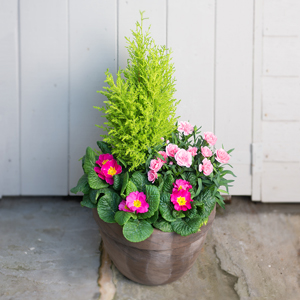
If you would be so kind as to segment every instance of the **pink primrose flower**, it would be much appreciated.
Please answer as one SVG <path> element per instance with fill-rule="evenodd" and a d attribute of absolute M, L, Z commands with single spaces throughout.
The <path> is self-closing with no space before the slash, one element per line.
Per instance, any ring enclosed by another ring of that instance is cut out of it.
<path fill-rule="evenodd" d="M 158 177 L 157 173 L 155 171 L 151 170 L 148 172 L 148 181 L 152 182 L 153 184 L 154 182 Z"/>
<path fill-rule="evenodd" d="M 129 209 L 138 213 L 144 213 L 148 211 L 149 205 L 146 201 L 146 196 L 143 192 L 139 192 L 137 191 L 135 192 L 131 192 L 126 198 L 126 204 Z"/>
<path fill-rule="evenodd" d="M 193 157 L 197 155 L 197 149 L 198 151 L 197 147 L 192 147 L 190 145 L 187 151 L 191 153 Z"/>
<path fill-rule="evenodd" d="M 150 163 L 150 167 L 149 168 L 155 172 L 158 172 L 161 168 L 163 164 L 163 163 L 161 159 L 152 159 Z"/>
<path fill-rule="evenodd" d="M 101 175 L 105 177 L 105 181 L 111 185 L 115 182 L 114 181 L 113 176 L 114 176 L 121 173 L 122 171 L 122 167 L 119 165 L 118 165 L 117 161 L 113 159 L 107 162 L 103 166 L 101 170 Z M 100 174 L 98 174 L 98 176 L 103 179 L 104 178 L 100 177 Z"/>
<path fill-rule="evenodd" d="M 158 157 L 157 159 L 161 161 L 163 164 L 167 162 L 167 160 L 168 156 L 167 156 L 166 152 L 162 151 L 157 152 L 164 157 L 164 160 L 162 160 L 162 159 Z"/>
<path fill-rule="evenodd" d="M 183 122 L 179 122 L 178 126 L 178 130 L 179 132 L 183 132 L 186 136 L 192 133 L 194 129 L 194 128 L 189 122 L 181 121 Z"/>
<path fill-rule="evenodd" d="M 168 144 L 166 147 L 166 152 L 167 156 L 172 157 L 174 157 L 177 152 L 178 152 L 179 148 L 177 145 L 173 144 Z"/>
<path fill-rule="evenodd" d="M 210 157 L 212 156 L 212 152 L 206 145 L 205 147 L 201 147 L 201 154 L 205 157 Z"/>
<path fill-rule="evenodd" d="M 199 165 L 199 172 L 202 172 L 203 170 L 203 174 L 207 176 L 211 174 L 213 171 L 213 167 L 211 163 L 211 161 L 206 158 L 201 162 L 203 163 Z"/>
<path fill-rule="evenodd" d="M 95 162 L 101 167 L 107 162 L 114 159 L 113 155 L 109 154 L 101 154 L 100 156 L 99 154 L 99 159 Z"/>
<path fill-rule="evenodd" d="M 123 199 L 119 205 L 119 207 L 118 207 L 120 211 L 133 212 L 131 209 L 130 210 L 126 204 L 126 201 L 124 200 Z"/>
<path fill-rule="evenodd" d="M 192 208 L 190 202 L 194 200 L 191 199 L 191 195 L 189 191 L 182 189 L 180 190 L 172 193 L 170 199 L 171 197 L 171 201 L 174 205 L 175 210 L 179 211 L 181 210 L 185 211 Z"/>
<path fill-rule="evenodd" d="M 211 132 L 205 132 L 204 135 L 204 140 L 205 140 L 211 145 L 215 145 L 216 141 L 217 141 L 217 137 Z"/>
<path fill-rule="evenodd" d="M 178 165 L 181 166 L 190 167 L 192 163 L 192 154 L 189 152 L 183 149 L 180 149 L 175 155 L 175 159 Z"/>
<path fill-rule="evenodd" d="M 222 149 L 218 149 L 216 152 L 216 160 L 221 163 L 227 163 L 229 161 L 230 157 L 228 153 L 223 149 L 221 148 Z"/>
<path fill-rule="evenodd" d="M 192 188 L 192 185 L 188 181 L 180 179 L 177 179 L 175 183 L 173 183 L 174 189 L 173 187 L 173 192 L 176 192 L 182 189 L 184 190 L 188 190 Z"/>

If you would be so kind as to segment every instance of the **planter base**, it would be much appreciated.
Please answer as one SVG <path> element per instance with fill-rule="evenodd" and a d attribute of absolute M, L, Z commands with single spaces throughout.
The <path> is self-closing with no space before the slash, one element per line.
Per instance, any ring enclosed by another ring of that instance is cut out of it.
<path fill-rule="evenodd" d="M 210 228 L 215 217 L 216 206 L 210 215 L 206 225 L 202 226 L 200 232 L 184 237 L 174 233 L 168 233 L 155 229 L 152 235 L 144 241 L 137 243 L 130 242 L 124 238 L 122 231 L 122 227 L 116 223 L 107 223 L 101 220 L 98 215 L 97 209 L 93 208 L 93 216 L 100 228 L 100 232 L 106 249 L 111 259 L 120 272 L 125 276 L 136 282 L 147 285 L 160 285 L 170 283 L 178 279 L 190 270 L 198 256 L 203 245 L 209 228 Z"/>

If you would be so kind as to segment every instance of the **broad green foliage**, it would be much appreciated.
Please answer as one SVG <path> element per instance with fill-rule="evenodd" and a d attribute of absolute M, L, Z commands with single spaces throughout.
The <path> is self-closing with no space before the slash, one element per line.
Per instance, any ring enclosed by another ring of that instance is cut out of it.
<path fill-rule="evenodd" d="M 119 195 L 115 192 L 110 190 L 106 190 L 108 191 L 100 198 L 98 202 L 97 209 L 99 215 L 102 220 L 108 223 L 114 223 L 115 221 L 115 215 L 118 210 L 118 207 L 121 201 L 121 199 Z"/>
<path fill-rule="evenodd" d="M 137 220 L 135 220 L 131 219 L 124 225 L 123 230 L 123 234 L 126 239 L 132 242 L 139 242 L 144 240 L 148 238 L 153 233 L 153 229 L 152 225 L 148 222 L 144 220 L 135 219 Z"/>
<path fill-rule="evenodd" d="M 130 171 L 135 169 L 141 164 L 146 162 L 146 155 L 148 147 L 153 147 L 157 145 L 161 142 L 160 138 L 170 136 L 175 127 L 176 117 L 175 118 L 176 107 L 179 102 L 174 99 L 175 87 L 175 80 L 173 76 L 175 70 L 170 57 L 171 51 L 164 46 L 158 47 L 150 36 L 149 30 L 146 32 L 143 31 L 143 13 L 141 13 L 141 22 L 136 22 L 136 31 L 132 31 L 133 39 L 126 38 L 128 44 L 127 48 L 129 53 L 129 57 L 128 64 L 125 70 L 119 70 L 117 74 L 117 79 L 115 83 L 112 75 L 107 69 L 105 81 L 109 87 L 104 87 L 105 91 L 99 92 L 106 96 L 108 100 L 104 102 L 106 107 L 94 107 L 105 112 L 104 116 L 107 120 L 102 127 L 108 134 L 102 135 L 104 141 L 113 146 L 112 150 L 112 154 L 123 159 L 128 164 Z"/>

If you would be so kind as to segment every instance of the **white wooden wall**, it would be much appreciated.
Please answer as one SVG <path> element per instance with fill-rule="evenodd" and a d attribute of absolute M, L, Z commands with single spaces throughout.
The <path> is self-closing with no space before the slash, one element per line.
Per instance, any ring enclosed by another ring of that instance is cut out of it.
<path fill-rule="evenodd" d="M 75 0 L 0 0 L 0 182 L 0 195 L 67 195 L 81 175 L 81 163 L 77 161 L 83 154 L 87 146 L 95 147 L 101 131 L 93 125 L 104 121 L 92 106 L 101 106 L 105 98 L 95 92 L 102 89 L 105 77 L 104 72 L 108 67 L 114 75 L 119 67 L 125 68 L 127 56 L 125 36 L 131 36 L 131 29 L 135 29 L 135 23 L 139 18 L 139 10 L 146 10 L 145 16 L 150 18 L 144 25 L 151 25 L 151 33 L 157 44 L 165 44 L 173 49 L 173 60 L 176 68 L 177 90 L 176 97 L 182 100 L 177 112 L 181 119 L 203 127 L 203 131 L 214 131 L 218 137 L 218 148 L 223 144 L 226 149 L 235 148 L 232 159 L 237 178 L 231 195 L 256 195 L 254 200 L 261 200 L 273 187 L 270 175 L 283 161 L 276 162 L 278 150 L 271 152 L 273 145 L 283 145 L 282 141 L 271 134 L 275 140 L 269 139 L 270 133 L 280 129 L 283 135 L 286 129 L 298 133 L 300 116 L 299 97 L 294 93 L 299 90 L 298 67 L 294 65 L 294 57 L 299 60 L 295 49 L 298 38 L 295 22 L 290 19 L 299 19 L 291 7 L 297 6 L 297 0 L 250 0 L 244 1 L 230 0 Z M 252 163 L 252 148 L 261 148 L 264 140 L 264 163 L 260 167 Z M 277 13 L 287 6 L 287 16 L 285 24 Z M 300 172 L 298 167 L 292 161 L 285 165 Z M 299 142 L 291 151 L 296 154 L 300 149 Z M 278 23 L 284 23 L 284 29 Z M 260 118 L 263 109 L 264 117 Z"/>

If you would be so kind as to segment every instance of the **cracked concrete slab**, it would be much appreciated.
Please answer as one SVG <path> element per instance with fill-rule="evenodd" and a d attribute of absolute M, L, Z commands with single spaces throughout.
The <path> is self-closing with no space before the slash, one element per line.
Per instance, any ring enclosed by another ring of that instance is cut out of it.
<path fill-rule="evenodd" d="M 0 202 L 0 300 L 26 300 L 79 299 L 98 299 L 100 295 L 97 281 L 99 262 L 99 251 L 100 237 L 97 226 L 92 217 L 90 210 L 81 207 L 78 201 L 63 201 L 61 197 L 57 198 L 50 198 L 37 197 L 33 198 L 3 198 Z"/>

